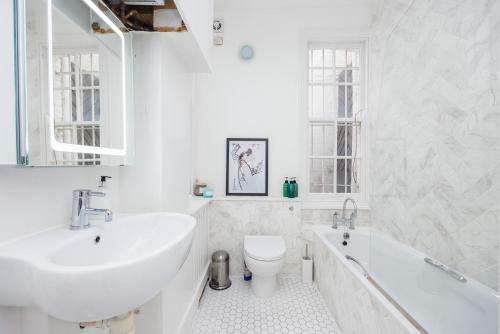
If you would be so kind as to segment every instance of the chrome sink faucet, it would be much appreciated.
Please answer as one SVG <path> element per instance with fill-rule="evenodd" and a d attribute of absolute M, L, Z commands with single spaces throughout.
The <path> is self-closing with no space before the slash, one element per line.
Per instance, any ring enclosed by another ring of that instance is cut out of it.
<path fill-rule="evenodd" d="M 354 229 L 355 227 L 355 221 L 357 217 L 357 205 L 353 198 L 346 198 L 343 204 L 342 213 L 341 217 L 339 219 L 337 211 L 334 213 L 333 217 L 333 221 L 332 228 L 337 229 L 339 224 L 344 225 L 349 227 L 349 229 Z M 349 218 L 346 217 L 346 208 L 348 201 L 352 202 L 354 209 Z"/>
<path fill-rule="evenodd" d="M 112 221 L 113 214 L 111 210 L 107 209 L 98 209 L 89 207 L 89 200 L 91 196 L 100 197 L 104 197 L 106 194 L 102 192 L 94 192 L 90 190 L 84 189 L 80 189 L 78 190 L 74 190 L 73 193 L 72 216 L 70 228 L 72 230 L 77 230 L 87 228 L 91 226 L 88 220 L 88 215 L 103 215 L 106 222 Z"/>

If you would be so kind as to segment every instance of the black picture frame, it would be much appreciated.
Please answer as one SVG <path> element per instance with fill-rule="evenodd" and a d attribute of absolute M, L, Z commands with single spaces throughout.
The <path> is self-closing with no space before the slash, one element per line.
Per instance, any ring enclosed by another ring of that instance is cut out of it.
<path fill-rule="evenodd" d="M 268 173 L 269 167 L 268 163 L 269 159 L 269 142 L 268 138 L 227 138 L 226 141 L 226 196 L 268 196 Z M 264 192 L 243 192 L 245 191 L 238 192 L 230 191 L 230 162 L 234 160 L 231 155 L 232 151 L 230 148 L 232 142 L 259 142 L 263 143 L 265 148 L 264 157 L 265 165 L 262 171 L 264 174 Z"/>

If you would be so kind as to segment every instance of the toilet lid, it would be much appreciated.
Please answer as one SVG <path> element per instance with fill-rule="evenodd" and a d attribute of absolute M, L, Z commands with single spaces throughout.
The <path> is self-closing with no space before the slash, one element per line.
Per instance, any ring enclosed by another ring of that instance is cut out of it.
<path fill-rule="evenodd" d="M 278 260 L 283 257 L 286 251 L 285 243 L 282 237 L 278 236 L 245 236 L 244 243 L 244 248 L 246 255 L 256 260 L 265 261 L 271 261 Z"/>

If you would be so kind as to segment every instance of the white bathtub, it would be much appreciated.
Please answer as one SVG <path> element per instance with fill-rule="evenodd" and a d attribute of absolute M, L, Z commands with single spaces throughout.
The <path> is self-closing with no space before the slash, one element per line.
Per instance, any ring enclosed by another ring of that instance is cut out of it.
<path fill-rule="evenodd" d="M 346 246 L 342 245 L 343 239 L 342 235 L 343 229 L 334 230 L 327 226 L 313 226 L 316 237 L 314 252 L 318 286 L 331 295 L 324 298 L 339 298 L 349 302 L 350 312 L 357 312 L 348 294 L 362 295 L 361 286 L 369 295 L 369 304 L 359 305 L 359 321 L 374 321 L 376 324 L 359 324 L 358 331 L 345 329 L 353 325 L 357 318 L 343 325 L 345 334 L 361 332 L 370 326 L 377 329 L 372 333 L 397 334 L 402 331 L 410 333 L 451 334 L 498 334 L 498 307 L 499 297 L 497 292 L 467 277 L 467 282 L 462 282 L 424 261 L 425 255 L 386 236 L 373 232 L 366 228 L 358 228 L 349 231 L 350 237 Z M 364 275 L 360 265 L 346 259 L 345 254 L 356 258 L 368 272 L 370 276 L 383 290 L 377 289 Z M 386 309 L 376 311 L 379 315 L 362 314 L 370 307 Z M 384 290 L 402 309 L 384 297 Z M 397 329 L 397 324 L 389 324 L 388 321 L 399 321 L 399 329 L 387 330 L 388 326 Z M 346 307 L 341 302 L 328 303 L 334 307 Z M 345 266 L 332 270 L 326 266 Z M 357 283 L 349 284 L 345 280 L 357 280 Z M 353 290 L 341 293 L 336 289 Z M 342 324 L 342 312 L 337 319 Z M 384 316 L 387 319 L 376 319 Z M 330 282 L 325 282 L 327 276 Z M 385 332 L 380 328 L 385 326 Z"/>

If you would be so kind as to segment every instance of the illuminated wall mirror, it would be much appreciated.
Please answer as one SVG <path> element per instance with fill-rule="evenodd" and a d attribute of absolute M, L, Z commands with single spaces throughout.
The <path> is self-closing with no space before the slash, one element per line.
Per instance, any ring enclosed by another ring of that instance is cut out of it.
<path fill-rule="evenodd" d="M 132 38 L 120 21 L 98 0 L 24 0 L 20 10 L 20 54 L 19 69 L 21 84 L 20 126 L 21 130 L 21 153 L 25 166 L 88 166 L 125 164 L 129 157 L 131 137 L 130 121 L 132 100 Z"/>

